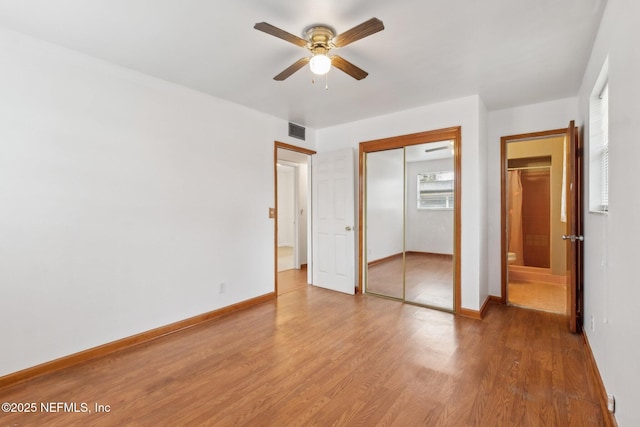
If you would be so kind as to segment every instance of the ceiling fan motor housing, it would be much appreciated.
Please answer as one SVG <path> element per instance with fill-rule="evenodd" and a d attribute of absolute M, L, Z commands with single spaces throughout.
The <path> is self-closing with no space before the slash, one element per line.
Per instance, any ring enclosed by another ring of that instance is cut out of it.
<path fill-rule="evenodd" d="M 325 54 L 331 49 L 335 47 L 332 43 L 332 39 L 335 37 L 335 33 L 333 29 L 327 26 L 321 25 L 313 26 L 305 30 L 305 36 L 308 41 L 310 50 L 315 53 L 321 53 Z M 325 51 L 315 51 L 320 48 Z"/>

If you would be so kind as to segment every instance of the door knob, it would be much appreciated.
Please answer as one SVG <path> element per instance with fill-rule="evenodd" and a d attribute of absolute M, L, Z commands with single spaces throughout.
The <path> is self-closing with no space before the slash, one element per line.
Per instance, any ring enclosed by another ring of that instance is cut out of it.
<path fill-rule="evenodd" d="M 352 229 L 352 227 L 350 226 L 346 226 L 345 229 L 347 231 L 351 231 Z"/>
<path fill-rule="evenodd" d="M 580 241 L 584 241 L 584 236 L 580 235 L 576 236 L 577 235 L 563 235 L 562 238 L 564 240 L 570 240 L 571 242 Z"/>

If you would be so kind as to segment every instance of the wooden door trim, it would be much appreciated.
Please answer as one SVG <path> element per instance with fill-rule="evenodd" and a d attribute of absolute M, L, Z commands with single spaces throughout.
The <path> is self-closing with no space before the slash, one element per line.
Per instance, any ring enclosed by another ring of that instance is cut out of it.
<path fill-rule="evenodd" d="M 461 242 L 461 126 L 452 127 L 417 133 L 361 142 L 359 146 L 359 183 L 358 190 L 359 196 L 358 217 L 359 221 L 358 232 L 358 285 L 355 293 L 362 293 L 364 260 L 364 250 L 363 246 L 364 240 L 364 190 L 365 166 L 364 159 L 366 153 L 374 152 L 439 141 L 454 140 L 454 174 L 455 178 L 454 191 L 454 312 L 458 314 L 461 310 L 461 268 L 460 264 Z"/>
<path fill-rule="evenodd" d="M 500 166 L 501 216 L 501 290 L 500 301 L 503 305 L 507 303 L 507 254 L 508 250 L 507 235 L 507 218 L 506 181 L 508 164 L 507 153 L 507 144 L 511 142 L 541 139 L 556 136 L 566 135 L 568 128 L 557 129 L 505 136 L 501 137 L 500 148 Z"/>
<path fill-rule="evenodd" d="M 278 258 L 277 254 L 278 248 L 278 176 L 277 170 L 278 156 L 278 149 L 284 149 L 308 155 L 312 155 L 316 154 L 316 151 L 301 147 L 277 141 L 274 141 L 274 148 L 273 152 L 274 158 L 273 166 L 274 178 L 274 218 L 273 216 L 274 224 L 274 291 L 277 298 L 278 294 Z M 309 175 L 309 179 L 311 179 L 310 174 Z"/>
<path fill-rule="evenodd" d="M 303 154 L 312 155 L 316 154 L 316 151 L 309 149 L 277 141 L 274 141 L 274 145 L 276 152 L 278 147 L 279 148 L 297 152 Z"/>

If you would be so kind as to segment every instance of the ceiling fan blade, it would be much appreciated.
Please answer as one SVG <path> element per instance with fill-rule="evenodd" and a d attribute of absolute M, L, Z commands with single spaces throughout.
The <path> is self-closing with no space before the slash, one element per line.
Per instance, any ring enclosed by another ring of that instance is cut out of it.
<path fill-rule="evenodd" d="M 307 47 L 307 41 L 299 37 L 289 33 L 274 26 L 265 22 L 264 22 L 254 24 L 254 29 L 261 31 L 284 40 L 294 44 L 301 47 Z"/>
<path fill-rule="evenodd" d="M 371 18 L 371 19 L 350 29 L 345 32 L 338 35 L 333 38 L 333 45 L 336 47 L 342 47 L 380 31 L 384 29 L 384 26 L 382 21 L 376 18 Z"/>
<path fill-rule="evenodd" d="M 305 57 L 300 59 L 290 66 L 274 77 L 274 80 L 278 81 L 282 81 L 284 80 L 303 67 L 309 62 L 310 58 L 309 57 Z"/>
<path fill-rule="evenodd" d="M 332 65 L 337 68 L 356 79 L 361 80 L 367 77 L 368 73 L 341 57 L 336 55 L 330 57 L 331 59 Z"/>

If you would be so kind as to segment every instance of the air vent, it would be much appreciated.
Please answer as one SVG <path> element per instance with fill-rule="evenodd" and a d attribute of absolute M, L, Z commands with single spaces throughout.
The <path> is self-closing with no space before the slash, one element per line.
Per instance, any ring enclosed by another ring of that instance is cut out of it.
<path fill-rule="evenodd" d="M 297 125 L 293 123 L 289 123 L 289 136 L 292 137 L 305 141 L 305 128 L 301 126 Z"/>

